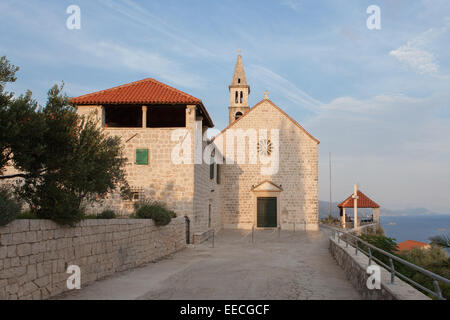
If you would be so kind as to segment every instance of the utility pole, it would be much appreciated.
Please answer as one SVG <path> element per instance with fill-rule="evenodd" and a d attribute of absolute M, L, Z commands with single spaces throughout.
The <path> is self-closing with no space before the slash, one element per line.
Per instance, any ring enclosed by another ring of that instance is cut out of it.
<path fill-rule="evenodd" d="M 356 183 L 354 186 L 354 192 L 352 197 L 354 200 L 354 228 L 356 229 L 358 226 L 357 213 L 358 207 L 357 203 L 358 199 L 359 198 L 357 193 L 358 189 L 358 187 Z"/>

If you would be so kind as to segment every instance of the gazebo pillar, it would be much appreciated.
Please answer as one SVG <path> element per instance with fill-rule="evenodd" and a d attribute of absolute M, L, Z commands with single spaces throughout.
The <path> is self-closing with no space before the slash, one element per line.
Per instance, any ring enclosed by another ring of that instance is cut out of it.
<path fill-rule="evenodd" d="M 380 208 L 373 208 L 372 210 L 373 222 L 375 222 L 379 224 L 380 222 Z"/>
<path fill-rule="evenodd" d="M 345 230 L 346 226 L 346 209 L 345 207 L 341 209 L 343 210 L 342 213 L 343 211 L 342 216 L 342 225 Z"/>

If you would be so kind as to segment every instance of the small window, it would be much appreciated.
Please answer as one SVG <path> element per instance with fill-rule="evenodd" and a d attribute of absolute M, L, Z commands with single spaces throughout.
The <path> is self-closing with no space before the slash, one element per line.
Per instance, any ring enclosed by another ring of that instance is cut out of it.
<path fill-rule="evenodd" d="M 132 201 L 139 201 L 140 199 L 140 193 L 138 192 L 132 192 Z"/>
<path fill-rule="evenodd" d="M 258 142 L 257 147 L 257 149 L 258 153 L 262 156 L 270 156 L 273 150 L 273 147 L 271 141 L 268 139 L 262 139 Z"/>
<path fill-rule="evenodd" d="M 241 80 L 242 79 L 238 78 L 238 84 L 242 83 L 241 82 Z"/>
<path fill-rule="evenodd" d="M 235 115 L 235 120 L 236 120 L 242 116 L 243 115 L 242 112 L 237 112 Z"/>
<path fill-rule="evenodd" d="M 238 103 L 238 93 L 236 90 L 235 95 L 235 103 Z"/>
<path fill-rule="evenodd" d="M 241 90 L 240 95 L 240 103 L 243 103 L 243 93 Z"/>
<path fill-rule="evenodd" d="M 136 152 L 136 164 L 141 165 L 148 165 L 148 149 L 137 149 Z"/>

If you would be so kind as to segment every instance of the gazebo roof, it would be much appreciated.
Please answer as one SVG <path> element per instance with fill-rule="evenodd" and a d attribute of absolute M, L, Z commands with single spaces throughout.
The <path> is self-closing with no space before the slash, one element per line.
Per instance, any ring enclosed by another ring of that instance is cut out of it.
<path fill-rule="evenodd" d="M 365 194 L 358 190 L 357 192 L 358 198 L 357 204 L 359 208 L 380 208 L 380 206 L 375 202 L 365 195 Z M 345 200 L 336 207 L 343 208 L 353 208 L 354 204 L 353 194 L 352 194 Z"/>

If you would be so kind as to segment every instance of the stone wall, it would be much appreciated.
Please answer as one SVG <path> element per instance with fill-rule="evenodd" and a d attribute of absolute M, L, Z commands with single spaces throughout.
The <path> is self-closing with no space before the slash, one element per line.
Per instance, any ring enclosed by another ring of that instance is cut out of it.
<path fill-rule="evenodd" d="M 382 267 L 380 265 L 381 273 L 381 289 L 368 290 L 366 282 L 369 276 L 366 272 L 369 260 L 368 257 L 361 252 L 355 255 L 355 248 L 351 246 L 347 247 L 343 241 L 339 242 L 333 238 L 330 238 L 330 245 L 329 249 L 331 254 L 340 266 L 342 267 L 346 274 L 347 278 L 358 291 L 364 299 L 375 300 L 429 300 L 431 299 L 397 277 L 395 277 L 394 284 L 391 283 L 391 273 Z M 377 265 L 373 261 L 372 265 Z"/>
<path fill-rule="evenodd" d="M 59 294 L 67 290 L 66 281 L 69 276 L 66 272 L 68 265 L 78 265 L 81 270 L 81 277 L 82 287 L 91 282 L 119 272 L 151 262 L 182 249 L 186 247 L 185 217 L 177 217 L 169 225 L 160 227 L 154 225 L 152 220 L 119 219 L 105 220 L 86 220 L 80 223 L 75 227 L 62 227 L 49 220 L 15 220 L 6 226 L 0 227 L 0 299 L 45 299 Z"/>

